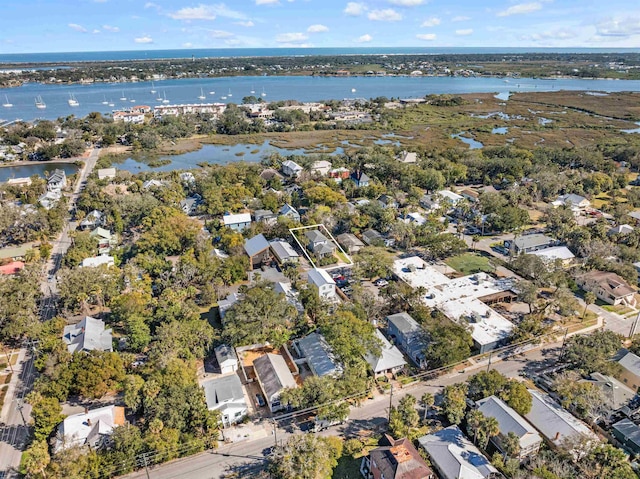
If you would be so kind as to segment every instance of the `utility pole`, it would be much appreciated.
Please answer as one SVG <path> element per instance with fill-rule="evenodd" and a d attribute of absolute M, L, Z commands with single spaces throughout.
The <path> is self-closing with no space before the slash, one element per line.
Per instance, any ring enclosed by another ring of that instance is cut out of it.
<path fill-rule="evenodd" d="M 640 311 L 632 324 L 629 334 L 629 338 L 631 338 L 635 335 L 637 334 L 638 326 L 640 322 Z"/>
<path fill-rule="evenodd" d="M 492 355 L 492 351 L 490 351 L 487 367 L 487 373 L 489 372 L 491 363 Z"/>
<path fill-rule="evenodd" d="M 567 327 L 564 334 L 562 344 L 559 360 L 562 360 L 565 351 L 566 339 L 568 334 L 569 328 Z"/>
<path fill-rule="evenodd" d="M 148 464 L 146 454 L 143 454 L 142 457 L 144 464 L 147 479 L 150 479 L 150 476 L 148 468 Z"/>
<path fill-rule="evenodd" d="M 277 423 L 275 419 L 272 419 L 273 423 L 274 431 L 274 446 L 278 447 L 277 446 Z"/>
<path fill-rule="evenodd" d="M 390 392 L 389 410 L 388 413 L 388 423 L 390 422 L 390 418 L 392 406 L 393 396 L 393 384 L 394 383 L 390 382 L 390 387 L 391 385 Z"/>

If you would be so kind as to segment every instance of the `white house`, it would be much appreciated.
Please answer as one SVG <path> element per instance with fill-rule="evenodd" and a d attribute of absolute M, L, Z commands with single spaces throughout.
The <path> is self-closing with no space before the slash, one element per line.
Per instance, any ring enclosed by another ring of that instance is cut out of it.
<path fill-rule="evenodd" d="M 47 179 L 47 190 L 52 191 L 58 191 L 64 189 L 67 185 L 67 181 L 65 172 L 61 169 L 55 169 Z"/>
<path fill-rule="evenodd" d="M 336 300 L 336 283 L 326 270 L 316 268 L 308 272 L 308 282 L 318 288 L 319 296 L 324 299 L 329 300 Z"/>
<path fill-rule="evenodd" d="M 226 374 L 231 373 L 237 371 L 238 367 L 238 359 L 234 350 L 230 345 L 222 344 L 214 348 L 214 353 L 222 374 Z"/>
<path fill-rule="evenodd" d="M 98 179 L 101 180 L 107 179 L 111 179 L 116 177 L 116 168 L 104 168 L 102 169 L 98 169 L 97 171 Z"/>
<path fill-rule="evenodd" d="M 399 158 L 398 156 L 398 161 L 402 163 L 408 164 L 412 164 L 417 163 L 417 153 L 413 152 L 409 152 L 405 150 L 401 152 Z"/>
<path fill-rule="evenodd" d="M 580 195 L 574 194 L 566 194 L 564 195 L 560 195 L 555 201 L 551 202 L 554 207 L 563 206 L 561 205 L 567 206 L 571 208 L 576 208 L 580 210 L 584 210 L 590 206 L 590 201 L 586 198 Z"/>
<path fill-rule="evenodd" d="M 318 160 L 313 163 L 310 169 L 312 173 L 317 174 L 323 176 L 327 176 L 332 168 L 332 163 L 326 160 Z"/>
<path fill-rule="evenodd" d="M 105 214 L 98 210 L 93 210 L 88 213 L 84 219 L 80 223 L 80 227 L 83 229 L 92 229 L 98 226 L 102 226 L 105 221 Z"/>
<path fill-rule="evenodd" d="M 379 355 L 368 354 L 365 359 L 376 377 L 382 375 L 390 373 L 393 374 L 403 369 L 407 364 L 403 355 L 398 348 L 390 343 L 380 331 L 379 329 L 376 329 L 376 336 L 381 344 L 381 349 Z"/>
<path fill-rule="evenodd" d="M 104 265 L 109 267 L 115 265 L 115 261 L 114 257 L 107 255 L 101 255 L 94 257 L 86 258 L 80 263 L 79 267 L 98 267 Z"/>
<path fill-rule="evenodd" d="M 66 417 L 58 427 L 56 432 L 54 448 L 54 452 L 59 452 L 65 449 L 77 446 L 88 446 L 94 449 L 102 447 L 113 431 L 115 427 L 124 425 L 126 421 L 123 407 L 111 405 L 91 410 L 86 409 L 83 413 L 74 414 Z"/>
<path fill-rule="evenodd" d="M 48 210 L 54 207 L 57 203 L 62 197 L 62 194 L 60 190 L 50 190 L 41 195 L 38 200 L 42 207 Z"/>
<path fill-rule="evenodd" d="M 227 427 L 238 422 L 247 415 L 248 409 L 240 379 L 237 374 L 233 374 L 206 381 L 202 385 L 205 395 L 205 399 L 209 410 L 216 410 L 220 412 L 223 426 Z"/>
<path fill-rule="evenodd" d="M 291 160 L 287 160 L 282 163 L 282 170 L 283 174 L 289 177 L 297 177 L 303 170 L 302 166 Z"/>
<path fill-rule="evenodd" d="M 105 323 L 101 320 L 87 316 L 77 324 L 65 326 L 63 332 L 63 341 L 67 346 L 69 353 L 86 352 L 94 350 L 101 351 L 112 351 L 112 329 L 105 329 Z"/>
<path fill-rule="evenodd" d="M 238 214 L 227 214 L 223 216 L 223 221 L 224 225 L 235 231 L 239 231 L 240 232 L 250 226 L 251 222 L 251 213 L 240 213 Z"/>

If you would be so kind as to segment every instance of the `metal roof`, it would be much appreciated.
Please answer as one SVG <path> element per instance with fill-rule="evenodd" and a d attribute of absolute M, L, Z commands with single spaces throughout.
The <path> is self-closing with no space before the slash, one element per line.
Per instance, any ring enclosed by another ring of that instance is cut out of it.
<path fill-rule="evenodd" d="M 495 396 L 491 396 L 478 401 L 479 406 L 478 410 L 483 413 L 485 417 L 493 417 L 498 421 L 500 433 L 506 437 L 511 431 L 519 438 L 520 444 L 523 449 L 534 444 L 542 442 L 542 439 L 533 426 L 528 423 L 514 410 L 506 404 L 499 398 Z"/>
<path fill-rule="evenodd" d="M 614 430 L 618 432 L 626 441 L 634 444 L 640 448 L 640 427 L 634 423 L 629 419 L 623 419 L 612 426 Z"/>
<path fill-rule="evenodd" d="M 269 243 L 266 239 L 263 234 L 259 234 L 245 241 L 244 249 L 248 256 L 252 257 L 265 250 L 269 248 Z"/>
<path fill-rule="evenodd" d="M 298 254 L 291 245 L 291 244 L 286 241 L 270 241 L 269 244 L 273 252 L 277 258 L 281 261 L 286 261 L 292 258 L 297 258 L 300 256 Z"/>
<path fill-rule="evenodd" d="M 312 283 L 318 287 L 322 286 L 326 284 L 331 284 L 335 285 L 336 283 L 326 271 L 322 269 L 315 268 L 315 269 L 308 271 L 308 281 Z"/>
<path fill-rule="evenodd" d="M 640 377 L 640 357 L 631 352 L 627 352 L 618 362 L 621 366 L 633 374 Z"/>
<path fill-rule="evenodd" d="M 206 402 L 209 409 L 214 409 L 220 406 L 222 403 L 230 401 L 244 401 L 244 395 L 241 382 L 239 377 L 236 373 L 231 375 L 223 376 L 206 382 L 202 384 L 204 390 Z"/>
<path fill-rule="evenodd" d="M 376 329 L 376 338 L 380 341 L 381 345 L 380 355 L 367 354 L 365 358 L 371 367 L 375 374 L 384 371 L 401 367 L 407 364 L 402 353 L 400 352 L 398 348 L 390 343 L 378 329 Z"/>
<path fill-rule="evenodd" d="M 393 324 L 397 330 L 403 333 L 407 333 L 421 329 L 418 323 L 406 312 L 402 312 L 391 315 L 387 317 L 387 321 Z"/>
<path fill-rule="evenodd" d="M 94 350 L 105 351 L 112 351 L 112 333 L 111 329 L 105 329 L 105 323 L 101 320 L 86 316 L 83 320 L 74 325 L 69 325 L 64 327 L 63 336 L 63 340 L 71 353 Z"/>
<path fill-rule="evenodd" d="M 283 357 L 272 353 L 268 353 L 254 360 L 253 364 L 255 372 L 259 379 L 262 386 L 263 390 L 269 401 L 276 396 L 285 388 L 295 388 L 297 384 Z"/>
<path fill-rule="evenodd" d="M 305 357 L 313 372 L 318 376 L 322 376 L 341 373 L 342 369 L 335 359 L 332 349 L 321 334 L 314 332 L 297 341 L 297 346 L 301 354 Z"/>

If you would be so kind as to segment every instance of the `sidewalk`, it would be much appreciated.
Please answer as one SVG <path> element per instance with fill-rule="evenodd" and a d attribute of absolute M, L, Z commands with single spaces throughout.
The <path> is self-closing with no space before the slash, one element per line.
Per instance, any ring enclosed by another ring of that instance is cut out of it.
<path fill-rule="evenodd" d="M 20 349 L 18 353 L 18 358 L 15 365 L 13 365 L 13 373 L 9 382 L 0 414 L 0 422 L 6 423 L 8 412 L 14 400 L 14 393 L 21 374 L 26 353 L 26 349 Z M 8 365 L 6 370 L 9 370 Z"/>

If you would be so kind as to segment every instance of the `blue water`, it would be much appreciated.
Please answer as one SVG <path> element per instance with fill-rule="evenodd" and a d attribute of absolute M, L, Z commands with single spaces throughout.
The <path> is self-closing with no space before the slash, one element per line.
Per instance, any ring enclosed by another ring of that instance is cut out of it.
<path fill-rule="evenodd" d="M 63 169 L 67 175 L 70 175 L 77 172 L 78 166 L 71 163 L 30 163 L 32 164 L 18 166 L 0 167 L 0 183 L 12 178 L 20 178 L 29 177 L 33 175 L 37 175 L 44 177 L 45 171 L 51 172 L 55 169 Z"/>
<path fill-rule="evenodd" d="M 508 131 L 508 127 L 496 127 L 492 129 L 492 134 L 494 134 L 505 135 Z"/>
<path fill-rule="evenodd" d="M 162 104 L 156 100 L 158 94 L 165 96 L 172 103 L 228 102 L 241 103 L 243 97 L 250 95 L 252 88 L 259 97 L 264 89 L 266 95 L 263 100 L 270 101 L 293 99 L 301 101 L 313 101 L 350 98 L 374 98 L 380 96 L 406 98 L 416 98 L 431 94 L 454 94 L 471 93 L 576 90 L 613 92 L 624 91 L 640 91 L 640 80 L 519 79 L 517 84 L 504 82 L 498 78 L 428 77 L 394 76 L 380 77 L 339 77 L 281 76 L 275 77 L 235 77 L 196 79 L 180 79 L 155 82 L 156 95 L 151 93 L 151 82 L 75 85 L 64 85 L 31 83 L 15 88 L 0 89 L 0 99 L 4 101 L 5 94 L 14 106 L 10 108 L 0 108 L 0 119 L 9 120 L 20 119 L 30 121 L 37 118 L 54 119 L 69 115 L 84 116 L 93 111 L 104 113 L 138 104 L 154 106 Z M 39 94 L 47 105 L 45 110 L 35 109 L 34 100 Z M 67 102 L 70 93 L 74 94 L 81 106 L 70 107 Z M 114 102 L 114 107 L 100 104 L 105 98 Z M 206 101 L 197 99 L 202 89 L 207 97 Z M 128 101 L 119 101 L 123 94 Z M 233 96 L 227 97 L 230 90 Z"/>
<path fill-rule="evenodd" d="M 470 138 L 466 136 L 467 132 L 460 132 L 460 133 L 449 135 L 452 137 L 450 138 L 458 139 L 469 146 L 470 149 L 479 149 L 483 148 L 484 145 L 480 142 L 472 138 Z"/>
<path fill-rule="evenodd" d="M 640 52 L 639 48 L 545 48 L 525 47 L 519 48 L 497 47 L 347 47 L 340 48 L 242 48 L 196 49 L 142 50 L 87 52 L 56 52 L 0 54 L 0 63 L 27 63 L 105 61 L 145 60 L 176 58 L 214 58 L 247 57 L 300 56 L 329 55 L 360 55 L 427 54 L 431 55 L 442 54 L 487 54 L 492 53 L 503 54 L 544 53 L 603 53 L 614 52 L 627 53 Z"/>

